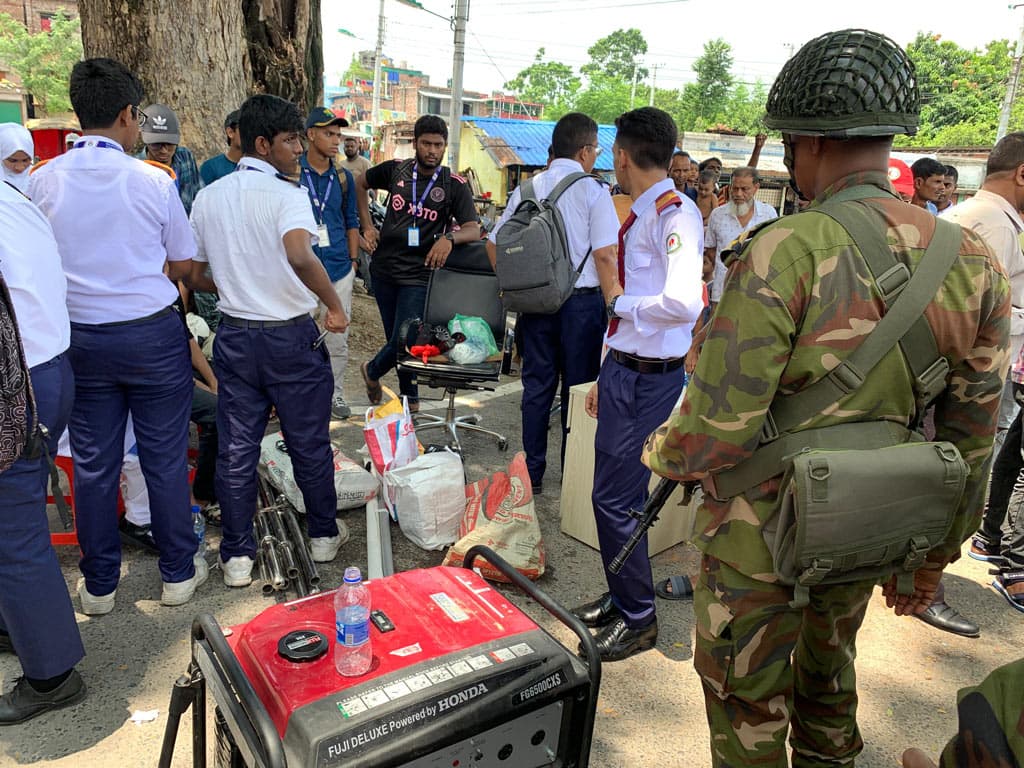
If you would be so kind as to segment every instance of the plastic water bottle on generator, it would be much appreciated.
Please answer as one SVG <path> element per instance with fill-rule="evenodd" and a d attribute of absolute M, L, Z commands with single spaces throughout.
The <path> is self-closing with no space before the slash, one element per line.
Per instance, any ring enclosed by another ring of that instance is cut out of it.
<path fill-rule="evenodd" d="M 372 662 L 372 651 L 370 637 L 370 613 L 371 607 L 369 590 L 363 585 L 359 567 L 348 567 L 345 572 L 343 585 L 335 592 L 334 603 L 336 622 L 336 641 L 334 653 L 335 667 L 340 675 L 350 677 L 363 675 L 369 670 Z"/>
<path fill-rule="evenodd" d="M 201 509 L 198 505 L 193 505 L 191 508 L 193 524 L 193 528 L 197 541 L 197 549 L 196 554 L 201 557 L 205 557 L 206 553 L 205 530 L 206 532 L 206 521 Z"/>

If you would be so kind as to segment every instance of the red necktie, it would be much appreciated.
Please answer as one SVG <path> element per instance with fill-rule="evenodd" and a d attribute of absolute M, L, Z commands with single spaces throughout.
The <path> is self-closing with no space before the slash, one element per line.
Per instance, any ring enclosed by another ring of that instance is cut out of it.
<path fill-rule="evenodd" d="M 629 215 L 621 226 L 618 235 L 618 276 L 621 288 L 625 289 L 625 252 L 624 239 L 625 235 L 634 223 L 637 217 L 631 209 Z M 609 338 L 617 332 L 620 320 L 619 316 L 610 319 L 608 330 Z"/>

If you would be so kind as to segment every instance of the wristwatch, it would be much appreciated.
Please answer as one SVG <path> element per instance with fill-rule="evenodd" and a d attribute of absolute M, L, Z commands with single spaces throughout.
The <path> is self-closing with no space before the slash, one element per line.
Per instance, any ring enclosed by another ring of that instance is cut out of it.
<path fill-rule="evenodd" d="M 450 232 L 447 232 L 442 235 L 436 236 L 436 240 L 445 239 L 452 243 L 454 246 L 454 233 Z"/>
<path fill-rule="evenodd" d="M 617 301 L 618 295 L 616 295 L 610 300 L 606 306 L 607 315 L 609 319 L 613 319 L 617 316 L 615 312 L 615 306 Z"/>

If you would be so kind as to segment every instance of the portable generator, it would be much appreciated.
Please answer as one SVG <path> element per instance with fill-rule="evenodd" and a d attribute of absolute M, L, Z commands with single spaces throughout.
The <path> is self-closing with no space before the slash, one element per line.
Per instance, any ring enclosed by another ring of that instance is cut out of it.
<path fill-rule="evenodd" d="M 272 606 L 247 623 L 224 631 L 208 613 L 196 617 L 192 629 L 192 658 L 188 672 L 175 683 L 159 766 L 169 768 L 182 714 L 193 708 L 193 767 L 207 766 L 206 687 L 210 687 L 216 706 L 216 768 L 527 768 L 588 766 L 600 678 L 600 660 L 592 636 L 577 619 L 485 546 L 469 550 L 461 568 L 439 567 L 405 572 L 366 582 L 372 601 L 372 666 L 362 677 L 341 677 L 334 667 L 335 625 L 332 591 Z M 583 657 L 571 652 L 471 569 L 476 557 L 483 557 L 580 638 Z"/>

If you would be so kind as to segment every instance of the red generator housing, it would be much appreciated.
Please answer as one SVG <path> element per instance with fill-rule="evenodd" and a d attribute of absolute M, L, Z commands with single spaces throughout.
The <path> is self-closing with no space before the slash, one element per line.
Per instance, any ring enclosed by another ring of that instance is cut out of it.
<path fill-rule="evenodd" d="M 194 702 L 194 753 L 205 755 L 205 724 L 198 721 L 207 683 L 218 707 L 217 768 L 244 766 L 342 768 L 567 768 L 587 765 L 600 679 L 600 662 L 590 634 L 573 616 L 513 570 L 515 583 L 575 632 L 583 644 L 585 660 L 570 651 L 469 568 L 440 567 L 406 572 L 367 582 L 374 611 L 383 613 L 370 629 L 374 663 L 361 677 L 341 677 L 334 668 L 334 592 L 323 593 L 270 607 L 246 624 L 222 631 L 209 615 L 198 617 L 193 629 L 193 662 L 189 677 L 179 680 L 178 688 L 192 688 Z M 178 719 L 189 703 L 176 707 L 173 697 L 164 752 L 168 766 Z M 308 646 L 319 646 L 318 657 L 300 660 Z M 500 567 L 497 556 L 482 547 L 479 554 Z"/>

